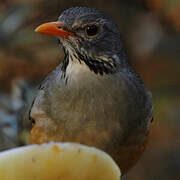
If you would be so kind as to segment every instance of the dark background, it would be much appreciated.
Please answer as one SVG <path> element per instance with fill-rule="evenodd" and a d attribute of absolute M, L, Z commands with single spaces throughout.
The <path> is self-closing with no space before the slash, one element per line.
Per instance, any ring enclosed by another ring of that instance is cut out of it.
<path fill-rule="evenodd" d="M 50 21 L 55 21 L 64 9 L 73 6 L 85 6 L 94 7 L 101 9 L 110 14 L 119 25 L 125 44 L 132 65 L 141 76 L 147 86 L 151 91 L 153 95 L 154 107 L 154 120 L 152 124 L 148 146 L 143 156 L 136 166 L 128 174 L 124 179 L 131 180 L 169 180 L 171 179 L 176 180 L 180 179 L 180 75 L 180 0 L 112 0 L 110 1 L 96 0 L 15 0 L 1 0 L 0 3 L 0 151 L 29 143 L 28 137 L 31 126 L 30 121 L 26 119 L 27 112 L 27 108 L 31 102 L 37 86 L 40 82 L 63 58 L 62 50 L 57 47 L 58 43 L 56 39 L 51 37 L 38 34 L 33 31 L 39 24 Z"/>

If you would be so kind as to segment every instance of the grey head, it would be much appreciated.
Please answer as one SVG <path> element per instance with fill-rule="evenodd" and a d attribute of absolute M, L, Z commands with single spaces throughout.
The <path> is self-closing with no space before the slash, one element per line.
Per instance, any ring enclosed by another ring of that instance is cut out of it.
<path fill-rule="evenodd" d="M 80 7 L 73 7 L 68 9 L 63 12 L 62 13 L 59 18 L 58 21 L 62 22 L 64 26 L 64 28 L 66 28 L 70 31 L 81 37 L 79 40 L 76 45 L 79 46 L 79 51 L 81 51 L 80 47 L 81 48 L 84 49 L 88 55 L 92 54 L 97 55 L 103 55 L 110 56 L 110 57 L 115 54 L 119 54 L 121 52 L 122 46 L 122 42 L 119 29 L 118 27 L 110 16 L 101 11 L 94 8 Z M 71 41 L 73 48 L 75 48 L 73 43 L 77 43 L 75 42 Z"/>
<path fill-rule="evenodd" d="M 109 15 L 106 14 L 102 11 L 94 8 L 80 7 L 73 7 L 64 11 L 60 16 L 57 21 L 62 25 L 58 26 L 59 30 L 63 30 L 62 29 L 71 34 L 67 39 L 61 36 L 56 36 L 59 38 L 60 42 L 64 48 L 65 53 L 66 57 L 63 66 L 63 70 L 65 70 L 70 60 L 74 59 L 74 57 L 80 61 L 78 62 L 84 61 L 86 65 L 90 68 L 90 70 L 98 74 L 107 74 L 115 72 L 118 70 L 118 66 L 121 65 L 126 64 L 127 59 L 124 51 L 120 33 L 119 28 Z"/>

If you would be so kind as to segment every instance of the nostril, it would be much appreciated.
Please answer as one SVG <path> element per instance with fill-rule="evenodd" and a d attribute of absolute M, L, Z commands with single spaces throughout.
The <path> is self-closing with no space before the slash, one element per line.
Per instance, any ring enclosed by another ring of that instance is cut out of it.
<path fill-rule="evenodd" d="M 57 26 L 58 29 L 62 30 L 63 29 L 62 26 Z"/>

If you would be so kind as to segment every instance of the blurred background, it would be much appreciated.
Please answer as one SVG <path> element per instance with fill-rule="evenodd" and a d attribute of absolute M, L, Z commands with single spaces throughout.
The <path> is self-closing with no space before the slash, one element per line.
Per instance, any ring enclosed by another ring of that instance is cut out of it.
<path fill-rule="evenodd" d="M 34 33 L 34 30 L 40 23 L 51 21 L 55 21 L 64 9 L 74 6 L 84 6 L 95 7 L 103 10 L 111 15 L 118 24 L 120 28 L 130 60 L 131 64 L 141 76 L 147 86 L 151 91 L 153 95 L 154 107 L 154 120 L 152 124 L 148 146 L 143 156 L 136 166 L 123 178 L 126 180 L 157 180 L 161 179 L 166 180 L 180 180 L 180 0 L 113 0 L 109 1 L 97 0 L 0 0 L 0 151 L 29 143 L 29 132 L 31 128 L 30 121 L 26 118 L 28 113 L 27 109 L 31 103 L 38 84 L 43 80 L 43 78 L 59 64 L 63 58 L 63 52 L 58 46 L 58 41 L 54 38 Z"/>

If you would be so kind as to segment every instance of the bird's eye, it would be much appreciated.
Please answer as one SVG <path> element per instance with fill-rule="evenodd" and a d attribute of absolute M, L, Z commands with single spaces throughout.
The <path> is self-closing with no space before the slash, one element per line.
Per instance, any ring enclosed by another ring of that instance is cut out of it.
<path fill-rule="evenodd" d="M 85 32 L 87 37 L 92 38 L 96 36 L 99 32 L 99 27 L 96 25 L 87 25 L 85 28 Z"/>

